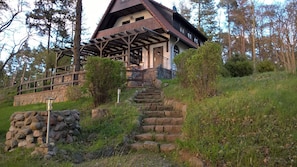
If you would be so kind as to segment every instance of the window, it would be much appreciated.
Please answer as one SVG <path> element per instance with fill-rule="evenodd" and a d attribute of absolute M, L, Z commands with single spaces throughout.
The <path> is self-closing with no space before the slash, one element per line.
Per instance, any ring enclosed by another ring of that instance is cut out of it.
<path fill-rule="evenodd" d="M 195 36 L 194 41 L 196 44 L 199 44 L 199 41 Z"/>
<path fill-rule="evenodd" d="M 192 39 L 192 34 L 191 33 L 187 33 L 188 38 L 191 39 Z"/>
<path fill-rule="evenodd" d="M 122 22 L 122 25 L 129 24 L 130 22 L 130 20 L 129 20 Z"/>
<path fill-rule="evenodd" d="M 134 20 L 137 21 L 144 20 L 144 16 L 140 17 L 139 17 Z"/>
<path fill-rule="evenodd" d="M 121 0 L 121 3 L 125 3 L 126 2 L 130 0 Z"/>
<path fill-rule="evenodd" d="M 182 27 L 180 27 L 180 32 L 184 34 L 185 33 L 185 29 Z"/>
<path fill-rule="evenodd" d="M 179 48 L 176 44 L 174 47 L 174 56 L 178 55 L 180 52 Z"/>

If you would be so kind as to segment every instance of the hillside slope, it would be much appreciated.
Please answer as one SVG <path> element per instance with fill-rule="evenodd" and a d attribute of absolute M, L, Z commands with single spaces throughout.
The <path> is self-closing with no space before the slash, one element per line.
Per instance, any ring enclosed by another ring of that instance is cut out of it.
<path fill-rule="evenodd" d="M 208 98 L 199 102 L 195 101 L 193 90 L 180 88 L 176 80 L 169 81 L 169 86 L 164 89 L 166 98 L 173 98 L 182 101 L 188 105 L 187 117 L 183 129 L 185 136 L 184 140 L 179 142 L 180 147 L 188 150 L 198 155 L 202 158 L 207 161 L 210 166 L 297 166 L 297 148 L 296 144 L 297 138 L 297 105 L 296 101 L 297 97 L 297 77 L 284 73 L 265 73 L 241 78 L 229 78 L 221 79 L 218 86 L 218 92 L 217 96 Z"/>

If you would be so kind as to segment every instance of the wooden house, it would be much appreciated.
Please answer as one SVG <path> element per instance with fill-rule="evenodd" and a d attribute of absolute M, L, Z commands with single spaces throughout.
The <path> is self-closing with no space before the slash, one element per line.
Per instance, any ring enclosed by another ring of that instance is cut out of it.
<path fill-rule="evenodd" d="M 66 88 L 71 85 L 80 84 L 84 83 L 84 63 L 89 56 L 96 56 L 105 57 L 119 61 L 123 61 L 127 68 L 127 72 L 128 86 L 142 86 L 147 83 L 150 84 L 155 77 L 162 78 L 172 78 L 176 69 L 173 60 L 176 55 L 189 48 L 197 48 L 208 39 L 176 11 L 172 10 L 153 0 L 111 0 L 107 9 L 91 38 L 88 42 L 82 44 L 80 48 L 81 71 L 74 71 L 72 65 L 66 66 L 61 63 L 61 58 L 65 56 L 73 57 L 73 48 L 66 48 L 57 50 L 56 59 L 56 71 L 48 77 L 36 80 L 31 80 L 21 83 L 18 89 L 18 95 L 15 96 L 14 105 L 21 105 L 37 103 L 44 101 L 45 97 L 51 96 L 56 98 L 56 102 L 66 101 Z"/>
<path fill-rule="evenodd" d="M 82 61 L 86 59 L 86 56 L 93 55 L 103 57 L 107 57 L 125 62 L 127 67 L 134 67 L 140 69 L 150 69 L 160 67 L 170 72 L 176 70 L 173 60 L 174 56 L 189 48 L 196 48 L 203 44 L 208 39 L 192 25 L 175 10 L 170 9 L 153 0 L 111 0 L 111 1 L 89 42 L 81 46 L 81 56 Z M 66 49 L 60 51 L 56 58 L 58 60 L 65 55 L 72 55 L 72 49 Z M 58 62 L 57 60 L 57 67 L 59 66 Z"/>

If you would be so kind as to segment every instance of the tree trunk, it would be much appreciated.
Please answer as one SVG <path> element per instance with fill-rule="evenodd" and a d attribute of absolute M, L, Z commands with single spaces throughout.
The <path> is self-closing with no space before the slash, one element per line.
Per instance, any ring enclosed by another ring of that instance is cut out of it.
<path fill-rule="evenodd" d="M 76 9 L 76 22 L 75 29 L 74 46 L 73 50 L 74 56 L 74 71 L 80 71 L 80 51 L 81 33 L 81 29 L 82 11 L 82 0 L 77 0 Z M 75 75 L 74 78 L 74 80 L 78 80 L 78 75 Z"/>

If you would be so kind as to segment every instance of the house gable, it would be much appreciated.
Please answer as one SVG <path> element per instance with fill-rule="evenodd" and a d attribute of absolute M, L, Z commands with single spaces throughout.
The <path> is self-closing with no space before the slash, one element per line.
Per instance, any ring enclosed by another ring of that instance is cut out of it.
<path fill-rule="evenodd" d="M 170 9 L 152 0 L 112 0 L 103 17 L 100 23 L 94 33 L 91 39 L 100 38 L 111 35 L 114 33 L 118 33 L 121 31 L 129 30 L 142 27 L 145 27 L 159 33 L 167 33 L 178 38 L 190 47 L 196 47 L 208 39 L 192 25 L 179 14 L 177 12 Z"/>

